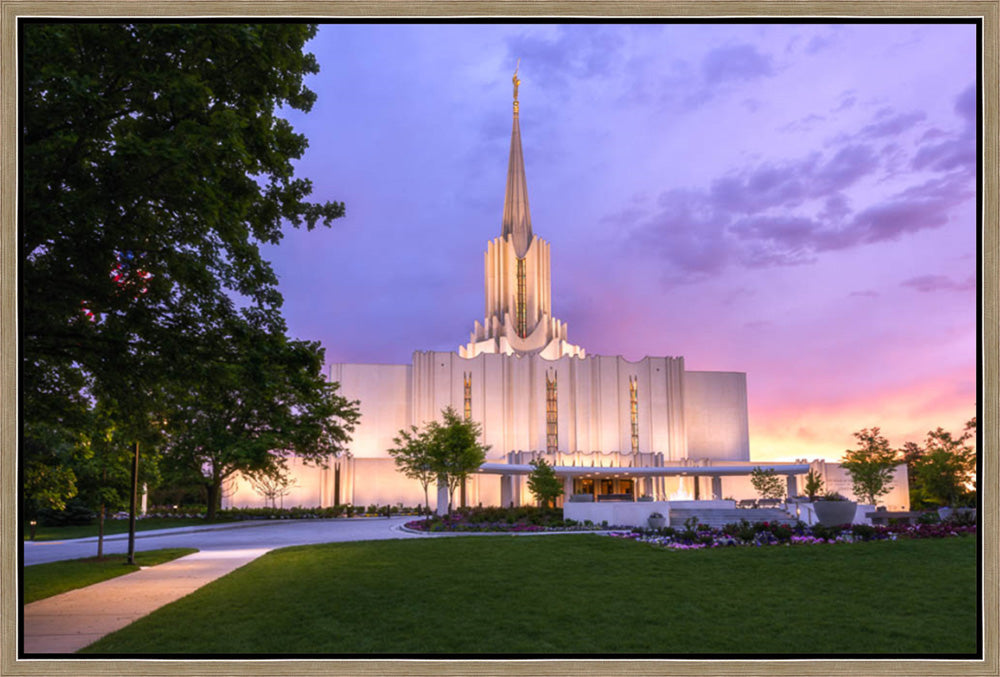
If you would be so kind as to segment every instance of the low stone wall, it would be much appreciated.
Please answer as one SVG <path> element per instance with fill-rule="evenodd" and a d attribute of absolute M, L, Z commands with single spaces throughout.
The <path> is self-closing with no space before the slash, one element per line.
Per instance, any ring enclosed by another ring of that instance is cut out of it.
<path fill-rule="evenodd" d="M 565 502 L 563 508 L 564 518 L 584 522 L 588 520 L 595 524 L 601 524 L 605 522 L 610 526 L 648 526 L 648 518 L 652 513 L 657 512 L 669 519 L 671 506 L 677 509 L 734 509 L 734 501 L 718 500 L 716 501 L 648 501 L 626 502 Z"/>

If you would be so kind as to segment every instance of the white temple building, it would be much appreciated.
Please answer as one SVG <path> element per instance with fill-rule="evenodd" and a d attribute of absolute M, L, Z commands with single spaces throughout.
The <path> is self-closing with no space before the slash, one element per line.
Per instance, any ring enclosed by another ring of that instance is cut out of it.
<path fill-rule="evenodd" d="M 552 313 L 550 244 L 533 232 L 522 152 L 515 73 L 512 134 L 500 235 L 487 242 L 485 257 L 485 309 L 482 321 L 475 322 L 468 342 L 455 352 L 414 351 L 411 364 L 331 364 L 329 378 L 340 383 L 342 395 L 360 402 L 361 417 L 347 452 L 323 469 L 290 462 L 295 482 L 284 506 L 423 504 L 422 486 L 397 472 L 388 451 L 399 431 L 440 418 L 442 410 L 449 406 L 482 425 L 482 442 L 490 447 L 485 465 L 467 483 L 455 500 L 463 505 L 515 505 L 533 502 L 524 477 L 532 459 L 545 456 L 565 482 L 565 495 L 590 500 L 640 500 L 753 498 L 748 475 L 754 466 L 770 467 L 788 478 L 789 495 L 797 494 L 810 463 L 751 462 L 745 372 L 690 371 L 680 356 L 648 356 L 634 363 L 620 356 L 593 355 L 569 340 L 568 327 Z M 237 480 L 224 499 L 224 506 L 265 505 L 249 485 Z M 813 462 L 831 488 L 850 495 L 850 483 L 835 464 Z M 905 480 L 884 502 L 895 509 L 908 509 Z"/>

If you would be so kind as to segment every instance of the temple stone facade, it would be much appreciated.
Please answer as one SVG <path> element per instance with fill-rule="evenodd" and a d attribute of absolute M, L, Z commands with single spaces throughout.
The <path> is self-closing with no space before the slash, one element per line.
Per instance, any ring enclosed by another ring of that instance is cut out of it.
<path fill-rule="evenodd" d="M 747 374 L 686 370 L 683 357 L 646 357 L 633 363 L 620 356 L 593 355 L 569 341 L 567 325 L 553 316 L 549 243 L 533 234 L 520 135 L 515 74 L 515 100 L 506 190 L 500 236 L 488 241 L 484 259 L 485 309 L 483 322 L 476 321 L 469 341 L 455 352 L 415 351 L 410 364 L 332 364 L 329 378 L 340 383 L 343 396 L 360 401 L 361 418 L 347 453 L 325 470 L 292 463 L 295 485 L 283 500 L 286 506 L 401 504 L 414 507 L 424 501 L 421 485 L 399 474 L 387 452 L 400 430 L 434 421 L 447 406 L 481 424 L 484 443 L 490 447 L 483 470 L 469 479 L 460 500 L 469 505 L 519 504 L 530 501 L 523 475 L 503 473 L 542 455 L 562 468 L 567 494 L 587 494 L 665 500 L 673 497 L 722 498 L 728 487 L 744 494 L 751 466 L 747 408 Z M 264 501 L 238 480 L 229 487 L 228 505 L 261 505 Z M 718 476 L 686 472 L 719 465 Z M 579 471 L 587 467 L 602 471 L 590 477 Z M 789 489 L 794 492 L 792 469 L 789 465 Z"/>

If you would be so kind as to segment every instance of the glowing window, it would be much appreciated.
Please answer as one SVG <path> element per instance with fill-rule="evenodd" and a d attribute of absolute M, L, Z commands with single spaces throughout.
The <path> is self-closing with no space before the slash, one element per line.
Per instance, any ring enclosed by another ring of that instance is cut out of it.
<path fill-rule="evenodd" d="M 466 421 L 471 421 L 471 373 L 463 373 L 464 381 L 464 417 Z"/>
<path fill-rule="evenodd" d="M 522 258 L 518 258 L 516 272 L 517 295 L 516 308 L 516 333 L 522 338 L 526 337 L 527 331 L 526 302 L 526 281 L 525 260 Z"/>
<path fill-rule="evenodd" d="M 546 419 L 547 441 L 547 452 L 552 453 L 558 451 L 558 411 L 557 388 L 557 373 L 553 372 L 551 380 L 546 372 Z"/>
<path fill-rule="evenodd" d="M 631 442 L 632 452 L 638 452 L 639 446 L 638 419 L 638 396 L 637 377 L 629 376 L 629 383 L 630 412 L 631 428 Z"/>

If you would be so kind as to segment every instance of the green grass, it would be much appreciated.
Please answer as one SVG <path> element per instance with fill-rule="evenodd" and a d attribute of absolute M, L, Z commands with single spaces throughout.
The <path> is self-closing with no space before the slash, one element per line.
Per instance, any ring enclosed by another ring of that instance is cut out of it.
<path fill-rule="evenodd" d="M 35 541 L 42 541 L 65 540 L 98 536 L 98 526 L 95 520 L 94 524 L 75 526 L 52 527 L 37 525 Z M 142 531 L 220 523 L 227 520 L 217 520 L 211 523 L 201 518 L 151 518 L 136 520 L 136 531 Z M 128 533 L 128 519 L 113 520 L 107 519 L 105 523 L 105 536 L 124 533 Z M 30 526 L 26 524 L 24 528 L 24 540 L 30 540 Z"/>
<path fill-rule="evenodd" d="M 100 560 L 95 557 L 33 565 L 24 567 L 24 602 L 29 603 L 139 570 L 140 566 L 146 567 L 153 566 L 196 552 L 195 548 L 172 548 L 142 552 L 136 552 L 135 557 L 136 565 L 127 565 L 127 555 L 109 555 Z"/>
<path fill-rule="evenodd" d="M 793 653 L 802 654 L 971 653 L 976 650 L 976 540 L 971 538 L 789 547 L 737 548 L 671 552 L 628 541 L 591 535 L 535 537 L 508 536 L 348 543 L 288 548 L 273 552 L 84 649 L 90 653 L 448 654 L 485 653 L 602 654 Z"/>

